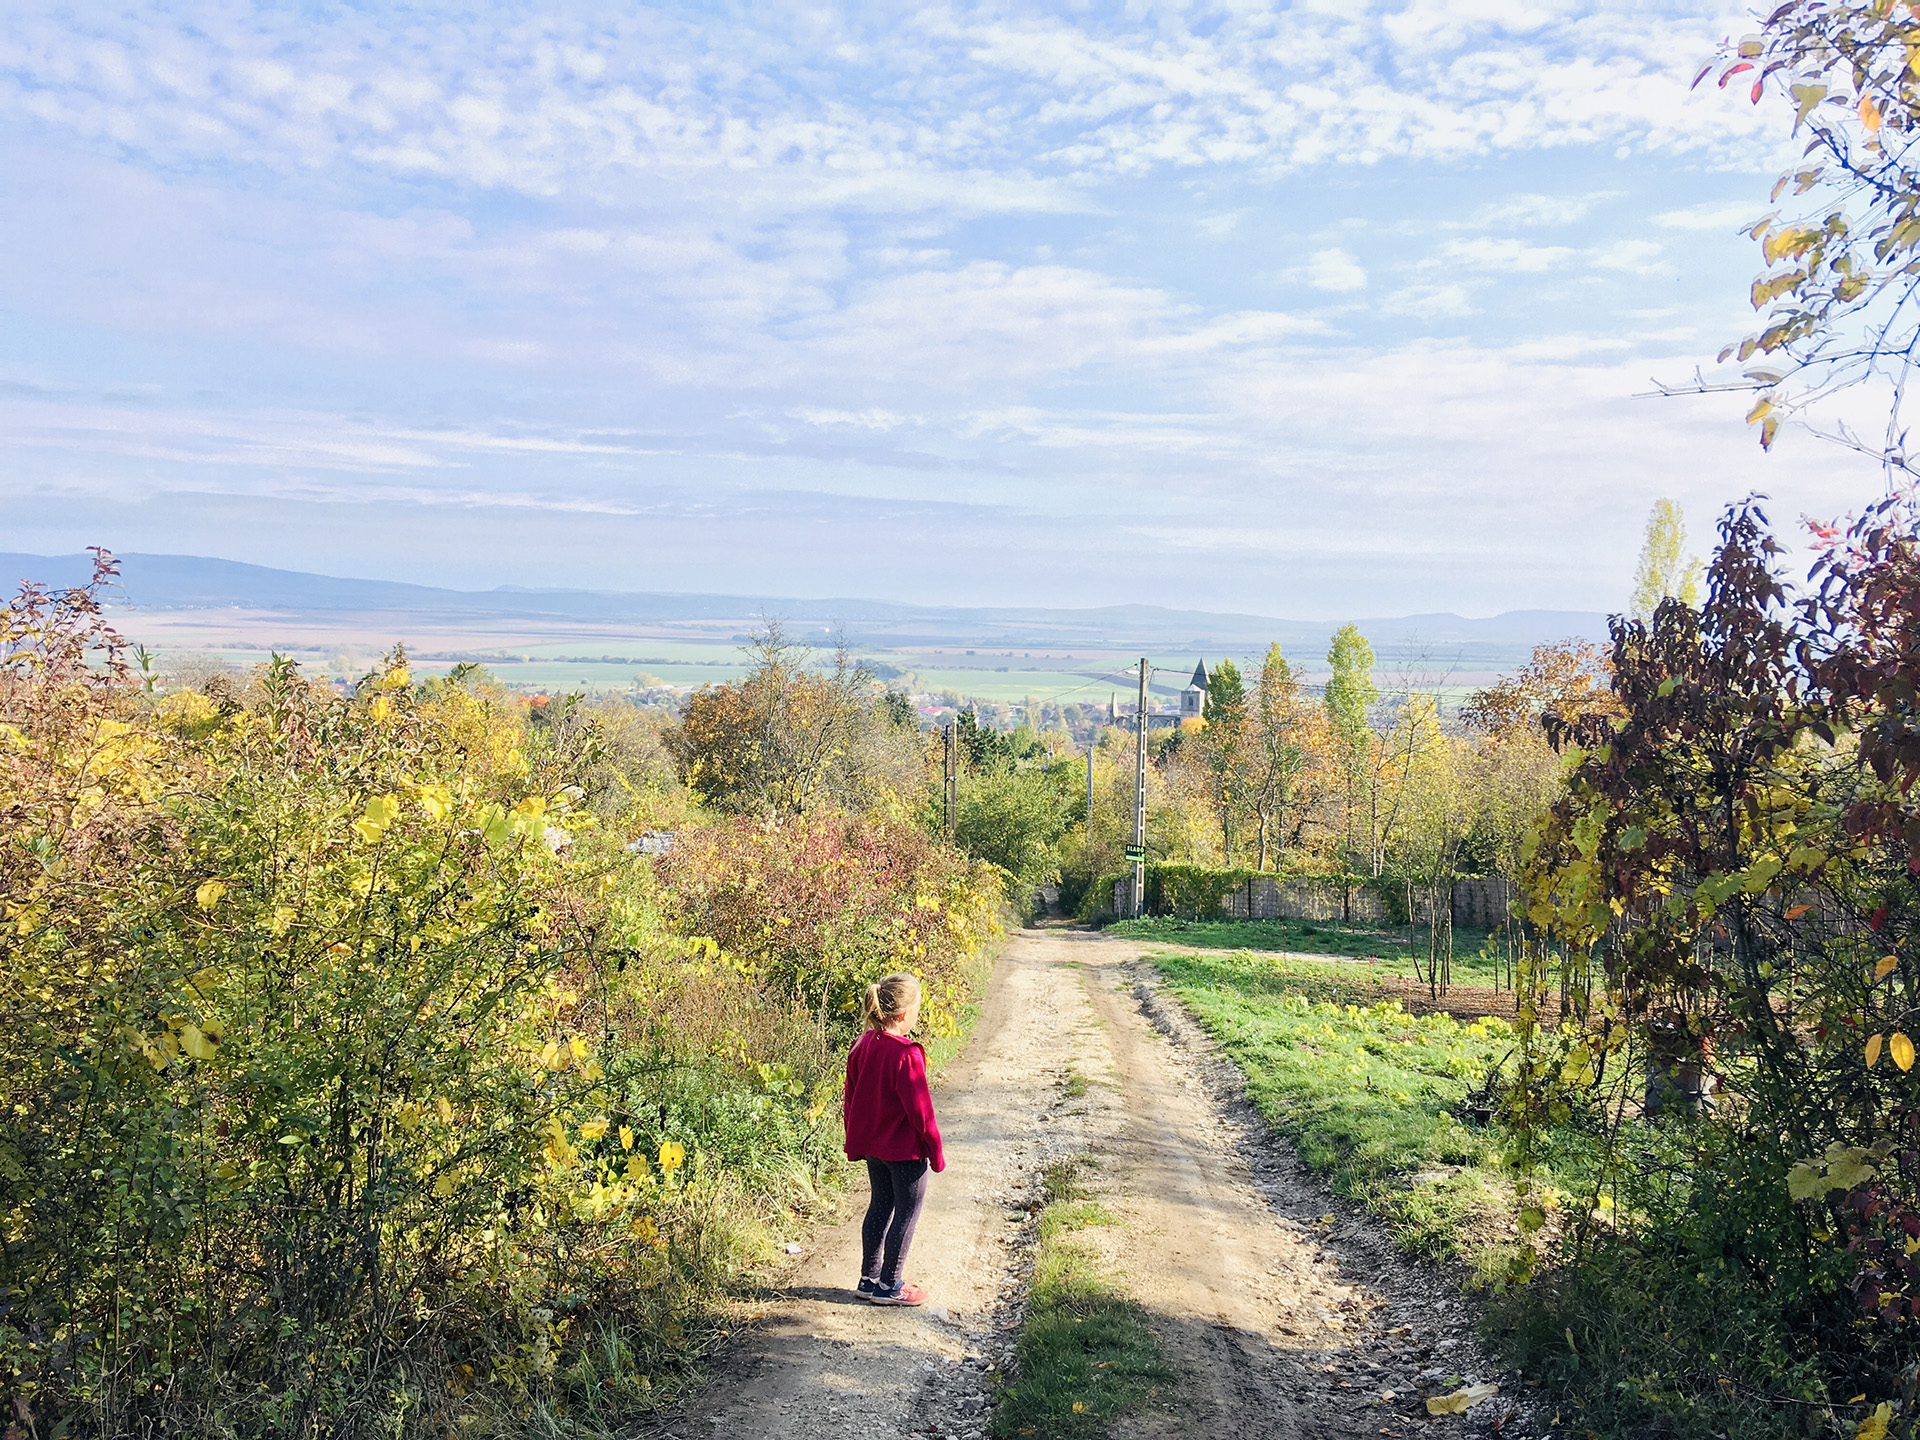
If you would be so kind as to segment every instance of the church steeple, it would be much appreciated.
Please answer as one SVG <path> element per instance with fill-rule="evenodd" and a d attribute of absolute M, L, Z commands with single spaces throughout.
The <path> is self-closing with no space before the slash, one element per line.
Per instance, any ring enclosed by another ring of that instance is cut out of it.
<path fill-rule="evenodd" d="M 1189 684 L 1181 694 L 1181 719 L 1204 719 L 1206 702 L 1210 685 L 1203 659 L 1197 665 Z"/>

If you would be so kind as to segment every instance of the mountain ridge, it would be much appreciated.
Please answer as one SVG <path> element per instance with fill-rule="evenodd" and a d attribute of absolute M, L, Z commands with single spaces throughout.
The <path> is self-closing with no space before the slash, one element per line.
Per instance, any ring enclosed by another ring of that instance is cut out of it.
<path fill-rule="evenodd" d="M 202 556 L 120 554 L 119 603 L 136 610 L 243 609 L 303 613 L 436 614 L 523 620 L 674 621 L 744 620 L 772 615 L 790 623 L 845 625 L 851 638 L 898 644 L 965 640 L 982 646 L 1043 643 L 1233 643 L 1266 637 L 1298 645 L 1329 636 L 1340 622 L 1295 620 L 1247 613 L 1190 610 L 1140 603 L 1091 607 L 935 606 L 857 597 L 815 599 L 711 593 L 622 591 L 503 586 L 488 590 L 460 590 L 402 582 L 330 576 Z M 1517 610 L 1479 619 L 1444 612 L 1355 619 L 1369 638 L 1401 648 L 1421 643 L 1513 646 L 1569 637 L 1604 639 L 1607 618 L 1594 611 Z M 0 552 L 0 577 L 10 590 L 26 579 L 61 589 L 85 583 L 93 568 L 90 554 L 47 556 Z"/>

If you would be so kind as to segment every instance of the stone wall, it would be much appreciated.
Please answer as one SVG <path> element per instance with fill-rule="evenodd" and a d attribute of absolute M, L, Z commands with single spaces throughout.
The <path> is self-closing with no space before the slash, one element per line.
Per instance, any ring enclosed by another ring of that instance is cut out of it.
<path fill-rule="evenodd" d="M 1259 876 L 1223 897 L 1221 917 L 1239 919 L 1297 919 L 1318 922 L 1337 921 L 1344 917 L 1360 923 L 1385 923 L 1391 918 L 1383 900 L 1369 889 L 1354 888 L 1343 897 L 1341 886 L 1324 880 Z M 1457 880 L 1452 891 L 1453 924 L 1460 927 L 1493 928 L 1503 921 L 1512 897 L 1510 884 L 1500 877 Z M 1113 914 L 1123 916 L 1129 912 L 1130 882 L 1123 877 L 1113 884 Z M 1424 896 L 1414 895 L 1414 922 L 1425 924 L 1430 910 Z"/>
<path fill-rule="evenodd" d="M 1340 886 L 1319 880 L 1301 879 L 1281 880 L 1263 876 L 1249 880 L 1246 885 L 1225 897 L 1223 912 L 1230 918 L 1272 919 L 1277 918 L 1309 920 L 1319 922 L 1347 919 L 1365 923 L 1378 923 L 1389 918 L 1381 898 L 1366 889 L 1354 889 L 1343 894 Z"/>
<path fill-rule="evenodd" d="M 1458 927 L 1495 928 L 1504 922 L 1512 905 L 1514 888 L 1504 877 L 1462 879 L 1453 885 L 1452 898 L 1453 924 Z"/>

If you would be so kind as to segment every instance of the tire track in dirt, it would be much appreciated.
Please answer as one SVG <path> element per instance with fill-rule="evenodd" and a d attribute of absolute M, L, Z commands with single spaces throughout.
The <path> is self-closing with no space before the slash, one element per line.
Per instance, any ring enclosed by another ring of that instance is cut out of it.
<path fill-rule="evenodd" d="M 908 1269 L 933 1295 L 927 1310 L 875 1308 L 854 1297 L 864 1186 L 856 1186 L 843 1221 L 817 1235 L 723 1357 L 705 1394 L 650 1434 L 682 1440 L 709 1435 L 819 1440 L 846 1435 L 983 1440 L 1021 1315 L 1041 1169 L 1052 1160 L 1087 1154 L 1093 1192 L 1123 1223 L 1083 1232 L 1142 1306 L 1183 1381 L 1172 1407 L 1121 1422 L 1119 1437 L 1320 1437 L 1489 1434 L 1512 1413 L 1511 1384 L 1474 1344 L 1467 1306 L 1453 1279 L 1395 1253 L 1379 1222 L 1330 1195 L 1244 1101 L 1238 1075 L 1178 1006 L 1162 996 L 1140 944 L 1066 928 L 1018 932 L 998 961 L 973 1037 L 935 1090 L 950 1165 L 934 1182 Z M 1502 1382 L 1502 1397 L 1465 1416 L 1428 1420 L 1421 1398 L 1454 1377 Z M 1075 1070 L 1092 1083 L 1077 1099 L 1065 1083 Z"/>
<path fill-rule="evenodd" d="M 1084 1106 L 1067 1101 L 1062 1082 L 1098 1026 L 1077 976 L 1022 931 L 999 957 L 971 1039 L 933 1089 L 949 1166 L 933 1180 L 908 1263 L 908 1277 L 931 1291 L 930 1305 L 918 1310 L 874 1307 L 852 1292 L 858 1278 L 864 1183 L 852 1187 L 840 1223 L 817 1234 L 720 1360 L 706 1393 L 650 1433 L 685 1440 L 706 1435 L 816 1440 L 855 1434 L 869 1440 L 923 1434 L 977 1440 L 988 1432 L 993 1392 L 1017 1326 L 1038 1176 L 1050 1159 L 1086 1148 Z"/>
<path fill-rule="evenodd" d="M 1124 1091 L 1123 1124 L 1109 1167 L 1118 1191 L 1107 1202 L 1127 1223 L 1109 1241 L 1109 1254 L 1188 1382 L 1176 1415 L 1138 1417 L 1115 1432 L 1123 1436 L 1214 1435 L 1265 1438 L 1500 1433 L 1517 1417 L 1515 1383 L 1478 1345 L 1458 1280 L 1397 1253 L 1381 1221 L 1331 1193 L 1265 1125 L 1245 1098 L 1243 1080 L 1175 1001 L 1164 995 L 1139 946 L 1084 934 L 1067 938 L 1087 971 L 1090 995 L 1112 1041 Z M 1495 1381 L 1503 1395 L 1464 1416 L 1435 1419 L 1425 1413 L 1424 1396 L 1452 1390 L 1455 1375 L 1467 1383 Z"/>

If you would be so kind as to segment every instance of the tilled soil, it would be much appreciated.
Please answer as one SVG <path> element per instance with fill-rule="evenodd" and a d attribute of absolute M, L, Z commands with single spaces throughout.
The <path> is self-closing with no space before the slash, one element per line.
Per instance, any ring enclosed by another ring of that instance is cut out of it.
<path fill-rule="evenodd" d="M 1167 1407 L 1123 1421 L 1118 1436 L 1315 1437 L 1528 1434 L 1513 1381 L 1480 1351 L 1455 1281 L 1396 1253 L 1377 1221 L 1328 1193 L 1244 1102 L 1238 1076 L 1175 1002 L 1162 996 L 1140 944 L 1067 928 L 1020 931 L 999 959 L 975 1034 L 936 1090 L 949 1167 L 937 1178 L 911 1254 L 909 1277 L 932 1292 L 926 1310 L 875 1308 L 855 1296 L 863 1188 L 850 1198 L 847 1219 L 818 1235 L 721 1361 L 707 1393 L 654 1433 L 683 1440 L 705 1435 L 817 1440 L 846 1435 L 980 1440 L 988 1433 L 993 1393 L 1007 1370 L 1020 1317 L 1044 1166 L 1078 1156 L 1094 1193 L 1123 1223 L 1083 1232 L 1144 1308 L 1181 1380 Z M 1423 1398 L 1487 1380 L 1502 1391 L 1462 1417 L 1428 1418 Z"/>

